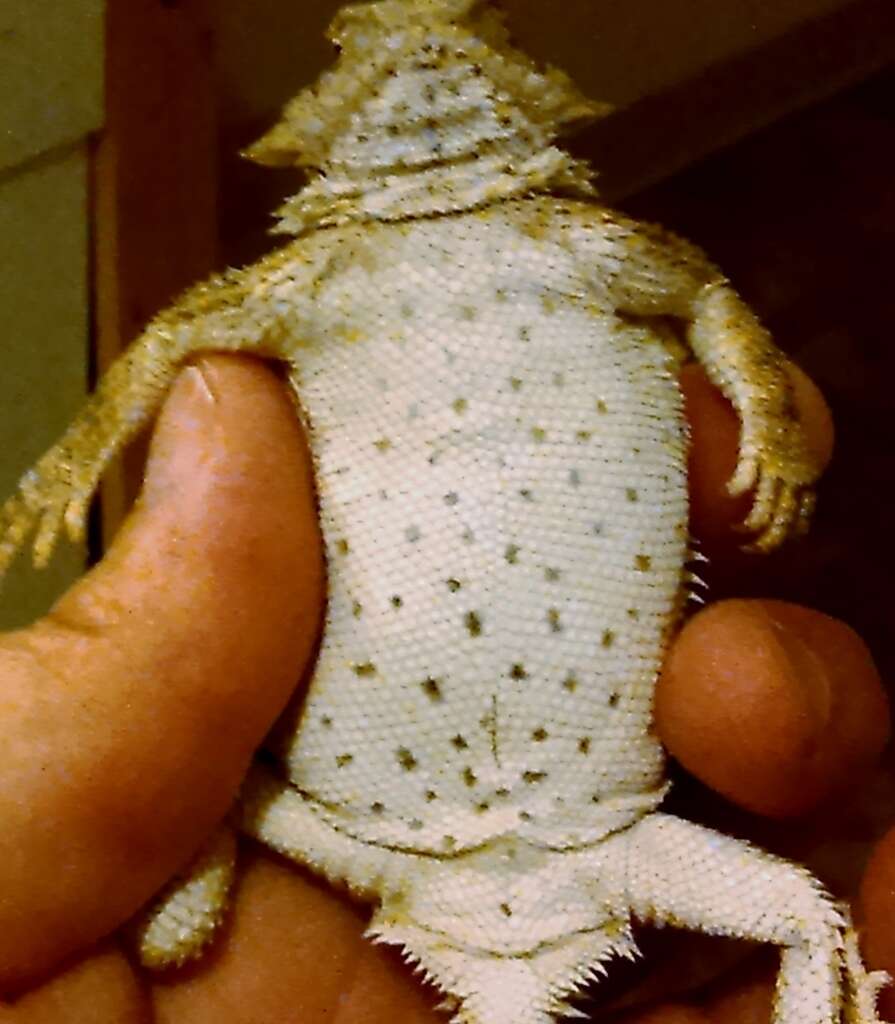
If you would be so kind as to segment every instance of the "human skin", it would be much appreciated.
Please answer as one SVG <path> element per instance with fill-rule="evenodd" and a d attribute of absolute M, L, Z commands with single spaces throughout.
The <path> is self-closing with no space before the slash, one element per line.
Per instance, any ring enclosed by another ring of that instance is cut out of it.
<path fill-rule="evenodd" d="M 0 638 L 5 748 L 0 777 L 0 987 L 13 1001 L 0 1008 L 0 1024 L 47 1021 L 183 1024 L 290 1021 L 365 1024 L 436 1022 L 433 996 L 411 979 L 394 953 L 363 941 L 364 911 L 298 869 L 247 843 L 230 925 L 204 962 L 150 983 L 131 968 L 119 939 L 107 939 L 186 860 L 230 804 L 249 759 L 311 659 L 323 605 L 323 565 L 307 451 L 282 383 L 268 367 L 243 357 L 211 356 L 181 374 L 156 427 L 143 499 L 104 560 L 36 626 Z M 734 458 L 735 418 L 698 373 L 687 371 L 683 380 L 694 432 L 695 520 L 725 524 L 733 514 L 723 495 L 723 468 L 699 438 L 726 436 Z M 802 416 L 820 452 L 831 448 L 830 422 L 817 392 L 800 377 L 796 393 Z M 790 664 L 783 644 L 779 672 L 769 671 L 771 708 L 782 687 L 810 692 L 805 659 Z M 755 622 L 734 612 L 724 622 L 724 642 L 734 655 L 755 643 Z M 781 627 L 811 649 L 823 646 L 823 630 L 813 617 L 808 637 L 795 616 Z M 700 726 L 691 710 L 673 717 L 676 744 Z M 727 700 L 723 692 L 698 695 L 710 711 Z M 687 676 L 687 658 L 701 658 L 698 645 L 677 667 L 676 679 Z M 736 774 L 749 778 L 742 751 L 736 751 Z M 763 694 L 753 694 L 759 730 Z M 825 692 L 843 682 L 825 678 Z M 748 806 L 741 792 L 725 795 Z M 709 627 L 705 643 L 718 639 Z"/>

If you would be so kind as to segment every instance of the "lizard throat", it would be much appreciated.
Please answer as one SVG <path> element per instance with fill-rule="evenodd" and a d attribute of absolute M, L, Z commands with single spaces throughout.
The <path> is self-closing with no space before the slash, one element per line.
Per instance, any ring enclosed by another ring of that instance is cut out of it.
<path fill-rule="evenodd" d="M 274 232 L 298 235 L 319 227 L 339 225 L 355 221 L 393 221 L 458 212 L 522 196 L 546 193 L 591 197 L 597 193 L 591 182 L 592 172 L 587 165 L 573 159 L 558 147 L 550 146 L 538 152 L 512 154 L 498 149 L 490 153 L 471 155 L 446 162 L 435 161 L 419 168 L 371 169 L 365 174 L 324 173 L 280 207 Z"/>

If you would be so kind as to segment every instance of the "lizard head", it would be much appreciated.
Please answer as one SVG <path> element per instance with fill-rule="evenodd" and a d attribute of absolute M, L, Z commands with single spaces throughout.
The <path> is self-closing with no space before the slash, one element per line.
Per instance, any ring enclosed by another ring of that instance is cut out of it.
<path fill-rule="evenodd" d="M 312 180 L 282 211 L 282 230 L 297 232 L 311 226 L 361 219 L 398 219 L 418 213 L 446 212 L 550 188 L 591 195 L 591 170 L 552 144 L 556 137 L 570 128 L 608 112 L 608 106 L 588 100 L 561 70 L 541 67 L 512 45 L 500 14 L 483 0 L 382 0 L 343 7 L 328 30 L 340 53 L 336 64 L 288 103 L 279 122 L 244 154 L 264 165 L 305 167 Z"/>
<path fill-rule="evenodd" d="M 352 33 L 394 29 L 407 24 L 409 20 L 421 20 L 431 24 L 441 23 L 456 24 L 468 19 L 472 9 L 480 6 L 483 0 L 378 0 L 370 3 L 354 3 L 342 8 L 331 22 L 327 35 L 337 45 L 344 46 Z"/>
<path fill-rule="evenodd" d="M 416 70 L 421 61 L 435 71 L 440 66 L 452 69 L 455 79 L 461 69 L 488 80 L 496 101 L 506 108 L 517 107 L 526 119 L 554 134 L 610 112 L 608 105 L 586 99 L 563 71 L 553 68 L 543 70 L 510 44 L 501 13 L 482 0 L 382 0 L 348 5 L 338 12 L 326 33 L 341 53 L 335 66 L 288 103 L 278 124 L 244 152 L 249 159 L 272 166 L 322 166 L 334 143 L 343 136 L 348 121 L 386 80 Z"/>

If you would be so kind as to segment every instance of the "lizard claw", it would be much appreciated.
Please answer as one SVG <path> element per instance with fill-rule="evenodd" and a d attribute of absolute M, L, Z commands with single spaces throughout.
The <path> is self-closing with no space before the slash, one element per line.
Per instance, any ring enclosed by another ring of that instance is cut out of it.
<path fill-rule="evenodd" d="M 727 490 L 731 497 L 737 497 L 750 491 L 755 485 L 759 471 L 759 459 L 754 453 L 750 454 L 741 451 L 734 474 L 727 485 Z"/>
<path fill-rule="evenodd" d="M 752 508 L 745 520 L 743 525 L 745 529 L 751 532 L 757 532 L 768 526 L 775 517 L 777 504 L 781 496 L 781 482 L 777 477 L 762 475 L 757 486 Z"/>
<path fill-rule="evenodd" d="M 0 579 L 4 575 L 16 554 L 23 544 L 33 525 L 32 516 L 24 499 L 21 494 L 15 494 L 5 501 L 0 512 Z"/>
<path fill-rule="evenodd" d="M 9 497 L 0 510 L 0 579 L 4 574 L 17 553 L 24 545 L 30 535 L 34 534 L 33 559 L 36 569 L 44 568 L 48 563 L 64 526 L 70 538 L 75 541 L 83 537 L 91 488 L 73 487 L 67 463 L 46 456 L 22 477 L 18 492 Z"/>
<path fill-rule="evenodd" d="M 728 493 L 734 496 L 746 492 L 742 484 L 748 480 L 755 490 L 752 508 L 743 523 L 743 530 L 756 535 L 747 550 L 769 552 L 791 537 L 807 531 L 815 503 L 812 485 L 819 475 L 820 467 L 805 448 L 798 427 L 782 434 L 766 432 L 769 436 L 766 442 L 744 446 L 750 454 L 740 460 L 735 474 L 728 484 Z"/>
<path fill-rule="evenodd" d="M 92 491 L 88 491 L 77 496 L 73 497 L 66 507 L 63 518 L 65 530 L 69 540 L 73 543 L 79 543 L 84 539 L 90 500 Z"/>
<path fill-rule="evenodd" d="M 33 562 L 36 569 L 44 569 L 50 561 L 62 525 L 64 509 L 54 506 L 49 506 L 40 516 L 33 545 Z"/>

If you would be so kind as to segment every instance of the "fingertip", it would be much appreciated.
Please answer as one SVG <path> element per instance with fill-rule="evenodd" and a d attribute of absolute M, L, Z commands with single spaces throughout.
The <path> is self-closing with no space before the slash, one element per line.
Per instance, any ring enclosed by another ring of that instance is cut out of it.
<path fill-rule="evenodd" d="M 820 613 L 778 601 L 734 600 L 720 602 L 695 616 L 684 627 L 669 652 L 657 686 L 655 710 L 657 730 L 667 749 L 695 776 L 742 808 L 773 817 L 786 817 L 807 812 L 876 761 L 889 736 L 888 703 L 873 661 L 862 641 L 848 626 Z"/>
<path fill-rule="evenodd" d="M 752 507 L 752 493 L 731 497 L 727 487 L 737 468 L 741 424 L 733 407 L 711 382 L 700 364 L 692 363 L 681 368 L 680 381 L 691 438 L 688 464 L 691 532 L 711 549 L 712 554 L 720 557 L 737 552 L 745 540 L 741 527 Z M 833 455 L 834 433 L 832 414 L 819 389 L 795 363 L 787 362 L 785 367 L 793 386 L 793 398 L 809 451 L 821 468 L 825 468 Z"/>
<path fill-rule="evenodd" d="M 310 455 L 282 383 L 266 364 L 240 356 L 207 356 L 185 369 L 176 381 L 156 424 L 142 490 L 136 506 L 101 563 L 61 599 L 50 616 L 54 623 L 102 630 L 105 639 L 149 659 L 145 667 L 168 672 L 173 651 L 189 651 L 191 684 L 214 678 L 214 688 L 180 693 L 181 700 L 215 698 L 204 710 L 212 715 L 218 706 L 230 716 L 229 727 L 257 732 L 260 720 L 270 718 L 290 693 L 313 649 L 324 600 L 324 568 Z M 239 702 L 241 713 L 234 716 L 228 699 Z M 243 678 L 250 674 L 254 685 L 247 691 Z"/>
<path fill-rule="evenodd" d="M 857 914 L 860 926 L 862 952 L 869 970 L 885 970 L 895 979 L 895 828 L 891 828 L 879 841 L 873 849 L 862 878 L 858 897 Z M 895 1019 L 895 986 L 889 985 L 880 992 L 878 1003 L 879 1012 L 888 1020 Z"/>

